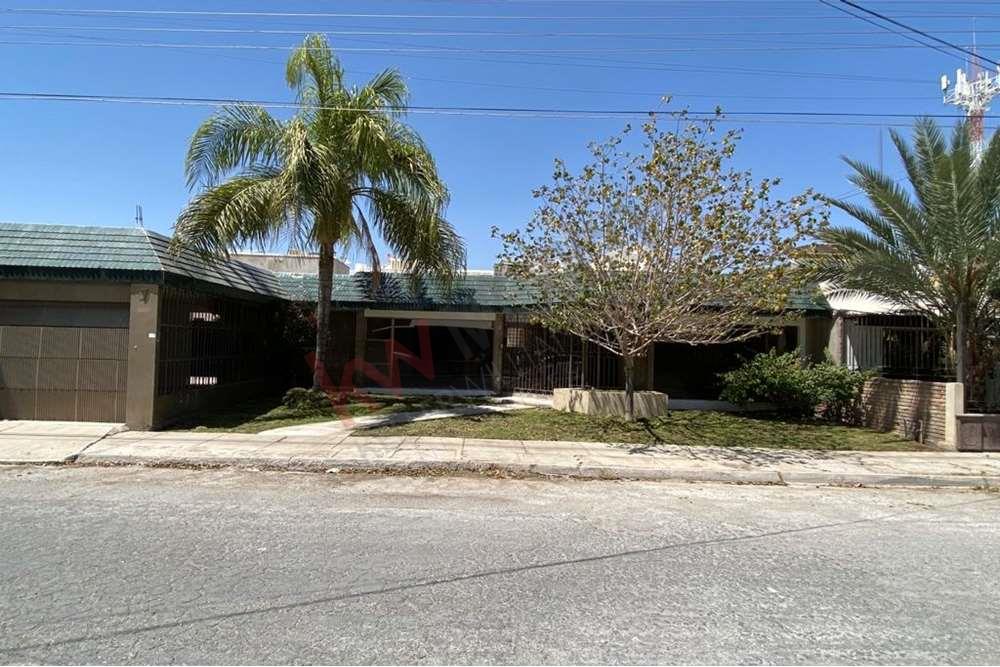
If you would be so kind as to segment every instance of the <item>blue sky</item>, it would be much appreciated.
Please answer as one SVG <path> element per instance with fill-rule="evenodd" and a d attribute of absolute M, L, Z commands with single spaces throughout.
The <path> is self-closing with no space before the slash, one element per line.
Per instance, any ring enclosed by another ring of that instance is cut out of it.
<path fill-rule="evenodd" d="M 361 80 L 384 67 L 397 67 L 409 78 L 413 105 L 643 110 L 661 108 L 660 95 L 674 95 L 671 108 L 741 112 L 785 111 L 923 114 L 956 113 L 941 103 L 937 78 L 962 62 L 809 0 L 608 0 L 373 0 L 368 2 L 219 0 L 203 2 L 117 0 L 5 2 L 0 13 L 0 91 L 17 92 L 292 100 L 283 80 L 283 59 L 304 32 L 356 33 L 328 35 L 352 79 Z M 167 232 L 189 196 L 183 177 L 183 159 L 190 134 L 211 111 L 210 107 L 0 100 L 3 158 L 0 164 L 0 220 L 89 225 L 130 225 L 139 202 L 148 228 Z M 453 196 L 448 215 L 467 240 L 470 268 L 490 267 L 498 248 L 489 235 L 492 224 L 507 229 L 527 222 L 535 206 L 531 191 L 550 180 L 552 159 L 559 156 L 578 166 L 586 156 L 586 143 L 617 133 L 628 119 L 501 117 L 412 114 L 409 120 L 428 141 Z M 898 175 L 886 128 L 905 119 L 731 117 L 745 132 L 736 162 L 759 176 L 781 176 L 785 195 L 809 187 L 834 196 L 852 192 L 842 154 L 878 163 L 882 136 L 886 170 Z M 879 1 L 862 4 L 960 44 L 970 45 L 974 27 L 981 53 L 1000 60 L 1000 11 L 993 2 Z M 378 14 L 369 17 L 73 13 L 92 8 L 118 10 Z M 437 18 L 386 17 L 403 14 Z"/>

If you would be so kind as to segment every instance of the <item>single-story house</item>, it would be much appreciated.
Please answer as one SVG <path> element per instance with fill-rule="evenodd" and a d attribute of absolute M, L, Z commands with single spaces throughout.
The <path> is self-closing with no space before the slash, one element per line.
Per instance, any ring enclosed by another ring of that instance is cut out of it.
<path fill-rule="evenodd" d="M 308 377 L 309 336 L 290 334 L 315 305 L 316 274 L 281 272 L 235 259 L 207 259 L 189 251 L 173 254 L 167 237 L 145 229 L 0 223 L 0 419 L 48 419 L 123 422 L 134 428 L 157 428 L 198 407 L 289 387 L 296 375 Z M 415 281 L 405 274 L 384 273 L 377 282 L 368 272 L 334 276 L 332 332 L 327 368 L 330 386 L 366 389 L 463 390 L 473 392 L 547 392 L 558 386 L 621 387 L 623 378 L 617 357 L 572 337 L 547 331 L 530 322 L 531 294 L 510 277 L 469 273 L 448 290 L 432 280 Z M 713 399 L 718 395 L 717 374 L 735 366 L 740 359 L 768 349 L 798 350 L 817 361 L 829 352 L 846 363 L 845 340 L 861 331 L 849 313 L 835 312 L 819 292 L 795 295 L 775 334 L 737 344 L 697 347 L 658 342 L 642 366 L 637 386 L 667 392 L 672 398 Z M 880 342 L 866 342 L 870 359 L 885 358 L 885 324 L 879 324 Z M 858 343 L 850 350 L 858 360 Z"/>

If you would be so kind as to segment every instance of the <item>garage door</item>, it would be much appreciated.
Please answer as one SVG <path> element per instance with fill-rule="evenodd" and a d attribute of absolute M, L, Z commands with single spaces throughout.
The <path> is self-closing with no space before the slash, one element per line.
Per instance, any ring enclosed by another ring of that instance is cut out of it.
<path fill-rule="evenodd" d="M 128 344 L 127 307 L 114 304 L 17 304 L 16 309 L 9 302 L 0 304 L 5 313 L 0 320 L 0 418 L 121 422 L 125 421 L 125 406 Z"/>

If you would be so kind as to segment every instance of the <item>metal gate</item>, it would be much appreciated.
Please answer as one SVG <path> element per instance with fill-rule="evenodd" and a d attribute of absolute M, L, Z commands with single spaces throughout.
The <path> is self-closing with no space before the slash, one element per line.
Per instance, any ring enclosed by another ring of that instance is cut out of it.
<path fill-rule="evenodd" d="M 124 422 L 127 369 L 128 329 L 103 327 L 21 326 L 3 325 L 0 329 L 0 419 L 25 419 Z"/>

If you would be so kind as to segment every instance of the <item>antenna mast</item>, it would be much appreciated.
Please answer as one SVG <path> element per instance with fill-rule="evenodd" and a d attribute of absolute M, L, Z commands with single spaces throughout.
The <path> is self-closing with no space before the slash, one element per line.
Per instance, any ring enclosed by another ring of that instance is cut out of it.
<path fill-rule="evenodd" d="M 135 223 L 137 227 L 142 228 L 144 227 L 143 214 L 143 210 L 141 205 L 137 204 L 135 208 Z"/>
<path fill-rule="evenodd" d="M 956 79 L 953 87 L 946 74 L 941 77 L 941 87 L 944 103 L 964 108 L 968 121 L 975 161 L 979 162 L 984 150 L 984 115 L 989 109 L 989 102 L 1000 93 L 1000 66 L 995 74 L 981 70 L 978 57 L 970 61 L 972 79 L 961 69 L 956 70 Z"/>

